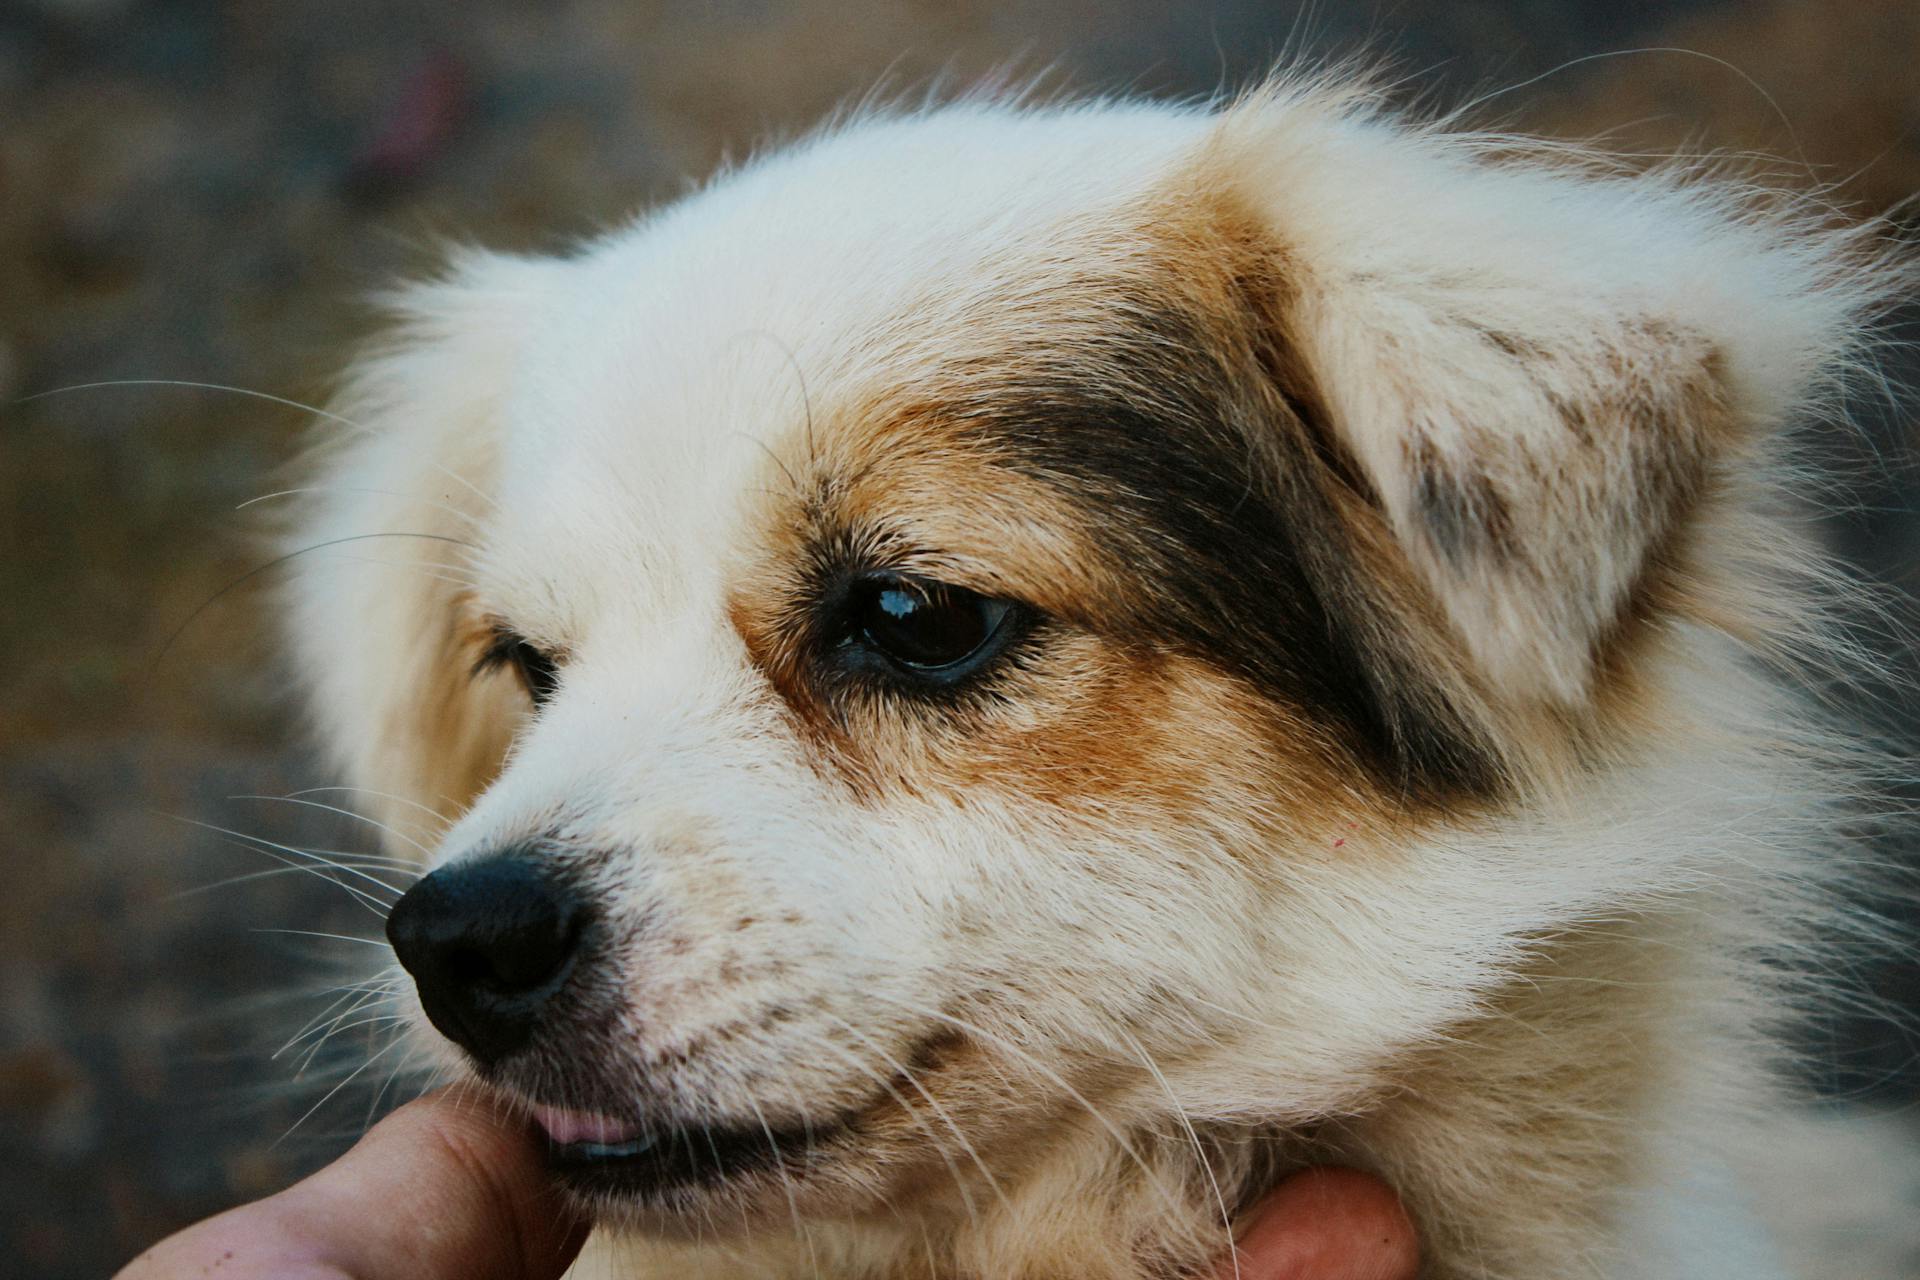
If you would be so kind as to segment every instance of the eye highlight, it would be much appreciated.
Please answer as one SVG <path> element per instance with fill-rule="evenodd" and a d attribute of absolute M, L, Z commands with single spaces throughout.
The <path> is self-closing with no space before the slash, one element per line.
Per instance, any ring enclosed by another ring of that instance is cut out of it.
<path fill-rule="evenodd" d="M 854 580 L 846 594 L 841 623 L 841 648 L 872 656 L 900 674 L 935 683 L 953 683 L 976 671 L 1001 650 L 1015 628 L 1010 624 L 1018 609 L 1012 601 L 984 596 L 964 588 L 898 574 L 871 574 Z"/>
<path fill-rule="evenodd" d="M 551 653 L 541 649 L 504 624 L 495 624 L 490 642 L 471 670 L 476 675 L 507 667 L 514 672 L 536 708 L 545 703 L 557 685 L 557 661 Z"/>

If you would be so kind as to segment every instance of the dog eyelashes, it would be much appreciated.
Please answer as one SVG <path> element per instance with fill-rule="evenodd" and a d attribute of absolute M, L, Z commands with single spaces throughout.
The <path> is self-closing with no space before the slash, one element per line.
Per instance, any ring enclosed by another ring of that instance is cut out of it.
<path fill-rule="evenodd" d="M 471 669 L 474 676 L 509 667 L 515 674 L 536 707 L 546 702 L 557 686 L 558 672 L 557 660 L 551 653 L 536 646 L 505 624 L 495 624 L 489 644 Z"/>

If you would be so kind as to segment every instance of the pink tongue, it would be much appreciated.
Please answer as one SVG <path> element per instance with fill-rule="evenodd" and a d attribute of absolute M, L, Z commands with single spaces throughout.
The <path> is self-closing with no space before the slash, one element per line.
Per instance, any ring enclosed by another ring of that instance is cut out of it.
<path fill-rule="evenodd" d="M 583 1143 L 618 1145 L 636 1140 L 642 1132 L 638 1124 L 588 1112 L 574 1111 L 535 1105 L 533 1109 L 535 1119 L 553 1143 L 560 1145 Z"/>

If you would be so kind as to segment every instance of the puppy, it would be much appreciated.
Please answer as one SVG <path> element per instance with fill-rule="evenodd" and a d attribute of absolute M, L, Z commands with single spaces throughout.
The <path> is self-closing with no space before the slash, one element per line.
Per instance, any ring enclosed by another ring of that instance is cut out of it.
<path fill-rule="evenodd" d="M 1782 427 L 1832 406 L 1876 309 L 1904 283 L 1868 229 L 1836 229 L 1811 205 L 1677 168 L 1633 173 L 1578 150 L 1395 120 L 1362 90 L 1281 80 L 1220 110 L 1117 101 L 1034 108 L 979 102 L 850 120 L 558 258 L 459 253 L 443 278 L 399 294 L 396 332 L 353 370 L 298 538 L 330 547 L 293 588 L 290 641 L 321 733 L 374 815 L 397 825 L 440 814 L 431 866 L 388 919 L 417 1057 L 512 1100 L 546 1129 L 556 1178 L 593 1213 L 614 1275 L 1118 1278 L 1193 1275 L 1276 1178 L 1307 1163 L 1346 1162 L 1384 1175 L 1418 1219 L 1430 1277 L 1767 1276 L 1725 1154 L 1760 1104 L 1802 957 L 1832 947 L 1854 762 L 1795 684 L 1846 662 L 1816 603 L 1827 571 L 1791 514 Z"/>

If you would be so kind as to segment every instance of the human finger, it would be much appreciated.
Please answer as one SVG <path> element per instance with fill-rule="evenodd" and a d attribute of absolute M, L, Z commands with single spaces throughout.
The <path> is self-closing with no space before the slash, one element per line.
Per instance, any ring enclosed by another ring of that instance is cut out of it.
<path fill-rule="evenodd" d="M 1415 1280 L 1419 1264 L 1418 1241 L 1412 1222 L 1396 1194 L 1383 1181 L 1357 1170 L 1335 1167 L 1309 1169 L 1287 1179 L 1267 1197 L 1230 1257 L 1215 1270 L 1216 1280 L 1319 1280 Z"/>

